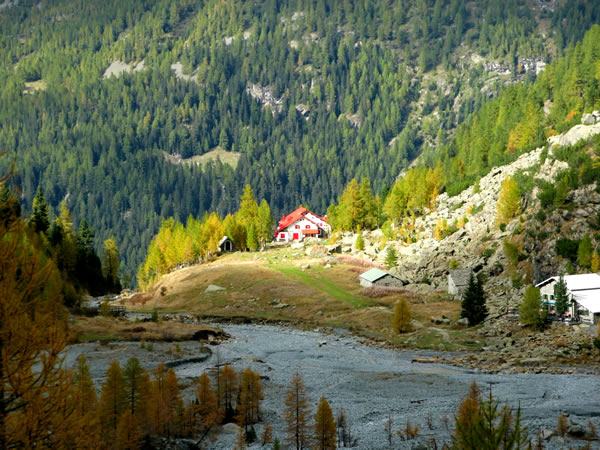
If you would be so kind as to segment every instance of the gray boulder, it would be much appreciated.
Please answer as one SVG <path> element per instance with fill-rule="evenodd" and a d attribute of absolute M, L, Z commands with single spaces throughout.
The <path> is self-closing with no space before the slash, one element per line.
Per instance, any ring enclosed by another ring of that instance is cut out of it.
<path fill-rule="evenodd" d="M 462 326 L 469 326 L 469 318 L 468 320 L 467 316 L 456 321 L 456 324 Z"/>
<path fill-rule="evenodd" d="M 581 119 L 581 123 L 585 125 L 591 125 L 595 124 L 596 120 L 595 116 L 592 114 L 583 114 Z"/>

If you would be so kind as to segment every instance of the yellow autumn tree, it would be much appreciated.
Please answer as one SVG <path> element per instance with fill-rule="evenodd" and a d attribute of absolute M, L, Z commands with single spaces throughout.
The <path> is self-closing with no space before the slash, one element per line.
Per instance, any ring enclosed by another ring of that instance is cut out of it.
<path fill-rule="evenodd" d="M 196 394 L 196 402 L 193 406 L 193 430 L 197 440 L 196 445 L 200 445 L 207 437 L 213 438 L 213 434 L 216 428 L 222 419 L 222 411 L 218 406 L 217 397 L 215 392 L 211 385 L 209 376 L 204 372 L 199 378 Z"/>
<path fill-rule="evenodd" d="M 325 397 L 321 397 L 315 417 L 315 429 L 314 436 L 315 448 L 319 450 L 333 450 L 337 448 L 336 443 L 336 425 L 331 408 Z"/>
<path fill-rule="evenodd" d="M 302 378 L 297 372 L 292 379 L 285 401 L 284 418 L 286 425 L 286 440 L 292 448 L 299 450 L 309 446 L 310 442 L 309 421 L 309 412 L 307 394 Z"/>
<path fill-rule="evenodd" d="M 221 397 L 220 399 L 221 405 L 220 405 L 224 410 L 225 419 L 229 419 L 233 418 L 235 411 L 235 401 L 238 391 L 238 377 L 236 372 L 230 365 L 225 364 L 221 370 L 219 371 L 218 384 L 217 390 Z"/>
<path fill-rule="evenodd" d="M 75 413 L 80 417 L 86 432 L 77 434 L 73 443 L 74 447 L 80 449 L 92 449 L 97 448 L 100 437 L 100 422 L 98 418 L 98 401 L 94 384 L 91 378 L 85 355 L 81 354 L 77 360 L 77 364 L 74 370 L 73 377 L 73 383 L 76 393 L 74 401 Z"/>
<path fill-rule="evenodd" d="M 116 439 L 116 448 L 119 450 L 137 450 L 141 448 L 143 443 L 143 433 L 136 417 L 128 408 L 122 415 L 117 428 Z"/>
<path fill-rule="evenodd" d="M 248 368 L 241 373 L 239 388 L 239 393 L 237 406 L 238 414 L 236 417 L 237 422 L 247 432 L 249 426 L 260 421 L 260 402 L 264 397 L 262 393 L 262 388 L 260 380 L 260 375 Z"/>
<path fill-rule="evenodd" d="M 456 428 L 454 432 L 454 436 L 461 432 L 466 432 L 462 430 L 470 430 L 472 426 L 477 420 L 479 418 L 480 408 L 480 392 L 477 383 L 473 380 L 468 394 L 464 401 L 460 404 L 456 416 Z"/>
<path fill-rule="evenodd" d="M 412 324 L 411 322 L 412 318 L 410 310 L 407 301 L 402 297 L 396 304 L 394 308 L 394 314 L 392 320 L 392 325 L 394 330 L 398 333 L 404 333 L 408 332 L 412 330 Z"/>
<path fill-rule="evenodd" d="M 514 178 L 506 176 L 506 177 L 501 186 L 499 197 L 497 204 L 496 219 L 496 223 L 498 226 L 504 223 L 507 223 L 519 213 L 520 209 L 520 197 L 519 188 Z"/>
<path fill-rule="evenodd" d="M 75 435 L 84 432 L 84 423 L 76 413 L 73 400 L 77 394 L 73 388 L 71 373 L 62 367 L 62 352 L 67 342 L 67 314 L 62 305 L 60 276 L 52 260 L 46 257 L 38 235 L 28 230 L 19 215 L 18 200 L 6 192 L 5 179 L 0 179 L 0 188 L 7 194 L 0 197 L 0 448 L 33 448 L 46 447 L 67 448 Z"/>
<path fill-rule="evenodd" d="M 592 257 L 591 262 L 591 266 L 592 272 L 597 273 L 600 271 L 600 257 L 597 251 L 594 251 Z"/>
<path fill-rule="evenodd" d="M 102 387 L 99 409 L 99 414 L 104 442 L 108 445 L 115 441 L 119 421 L 123 412 L 127 409 L 126 388 L 124 374 L 117 360 L 111 362 L 106 372 L 106 377 Z"/>

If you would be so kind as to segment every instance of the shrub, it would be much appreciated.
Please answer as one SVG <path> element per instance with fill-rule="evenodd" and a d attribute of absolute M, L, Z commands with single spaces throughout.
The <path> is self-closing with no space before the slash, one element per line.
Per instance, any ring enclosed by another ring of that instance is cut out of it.
<path fill-rule="evenodd" d="M 533 286 L 529 286 L 526 291 L 522 302 L 519 309 L 519 318 L 522 324 L 537 329 L 542 329 L 544 326 L 546 317 L 546 313 L 542 309 L 540 290 Z"/>
<path fill-rule="evenodd" d="M 578 249 L 580 241 L 578 240 L 572 240 L 568 238 L 561 238 L 556 241 L 555 248 L 557 255 L 561 256 L 571 261 L 575 261 L 577 257 Z"/>
<path fill-rule="evenodd" d="M 392 321 L 392 325 L 394 330 L 398 333 L 405 333 L 412 330 L 411 318 L 412 319 L 411 313 L 409 309 L 407 301 L 402 297 L 396 304 L 394 308 L 394 313 Z"/>

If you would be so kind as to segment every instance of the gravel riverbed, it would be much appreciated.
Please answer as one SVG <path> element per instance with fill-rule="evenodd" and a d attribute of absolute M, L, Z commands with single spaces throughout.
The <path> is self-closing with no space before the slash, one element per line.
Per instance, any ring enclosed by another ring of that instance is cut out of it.
<path fill-rule="evenodd" d="M 408 422 L 421 428 L 420 437 L 411 441 L 402 441 L 394 437 L 394 448 L 413 448 L 416 444 L 436 441 L 438 449 L 449 440 L 449 432 L 453 427 L 453 416 L 459 404 L 465 397 L 474 379 L 485 394 L 491 388 L 495 398 L 515 408 L 520 405 L 524 424 L 529 428 L 530 436 L 534 437 L 539 430 L 553 430 L 559 413 L 568 414 L 571 420 L 587 427 L 589 419 L 600 428 L 600 379 L 595 375 L 499 374 L 492 375 L 442 364 L 411 363 L 412 358 L 439 356 L 434 352 L 400 351 L 375 348 L 364 345 L 354 338 L 271 326 L 247 325 L 228 325 L 221 327 L 232 336 L 227 342 L 211 348 L 214 354 L 205 361 L 179 365 L 175 369 L 188 400 L 193 398 L 193 380 L 203 372 L 214 367 L 217 360 L 229 363 L 239 371 L 249 366 L 264 377 L 263 419 L 273 425 L 273 435 L 283 441 L 285 430 L 282 414 L 287 387 L 295 372 L 302 374 L 314 411 L 321 395 L 327 397 L 335 414 L 341 407 L 345 410 L 352 426 L 353 434 L 359 438 L 358 449 L 380 449 L 388 447 L 383 425 L 390 416 L 396 429 L 403 428 Z M 181 354 L 174 353 L 175 344 L 155 343 L 152 350 L 141 348 L 140 343 L 84 344 L 69 346 L 66 359 L 67 365 L 72 365 L 79 353 L 86 353 L 93 378 L 99 388 L 110 360 L 117 359 L 123 364 L 132 356 L 136 356 L 147 369 L 154 368 L 159 361 L 172 361 L 199 356 L 200 343 L 195 342 L 180 343 Z M 555 437 L 545 442 L 546 448 L 579 447 L 585 443 Z M 216 449 L 232 448 L 235 434 L 222 432 L 212 447 Z M 259 424 L 255 429 L 260 438 L 263 426 Z"/>

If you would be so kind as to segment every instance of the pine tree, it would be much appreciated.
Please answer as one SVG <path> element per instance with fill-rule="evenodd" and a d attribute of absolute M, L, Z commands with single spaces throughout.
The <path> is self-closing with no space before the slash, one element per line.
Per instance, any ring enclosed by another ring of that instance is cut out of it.
<path fill-rule="evenodd" d="M 561 317 L 567 312 L 569 307 L 570 301 L 568 295 L 567 286 L 563 276 L 561 275 L 558 280 L 555 284 L 553 289 L 556 313 Z"/>
<path fill-rule="evenodd" d="M 314 440 L 316 449 L 323 450 L 336 449 L 336 425 L 331 408 L 325 397 L 321 397 L 315 417 L 315 427 Z"/>
<path fill-rule="evenodd" d="M 406 300 L 402 297 L 396 304 L 394 308 L 394 314 L 392 320 L 392 325 L 394 330 L 398 333 L 404 333 L 412 331 L 412 325 L 411 321 L 412 319 L 410 310 Z"/>
<path fill-rule="evenodd" d="M 461 317 L 468 319 L 471 326 L 481 323 L 487 316 L 487 311 L 485 293 L 481 281 L 471 273 L 468 287 L 463 295 Z"/>
<path fill-rule="evenodd" d="M 522 302 L 519 308 L 519 320 L 524 325 L 530 326 L 536 329 L 541 329 L 544 325 L 546 313 L 543 311 L 540 293 L 540 290 L 533 286 L 529 286 L 526 291 Z"/>
<path fill-rule="evenodd" d="M 389 269 L 396 266 L 397 262 L 397 256 L 395 250 L 391 245 L 386 252 L 385 261 L 386 267 Z"/>
<path fill-rule="evenodd" d="M 594 252 L 589 234 L 586 234 L 581 240 L 579 244 L 577 254 L 578 258 L 578 262 L 580 266 L 588 268 L 591 266 L 592 257 Z"/>
<path fill-rule="evenodd" d="M 514 178 L 507 176 L 502 184 L 497 204 L 496 223 L 498 225 L 509 222 L 514 217 L 517 215 L 520 209 L 520 197 L 519 188 Z"/>
<path fill-rule="evenodd" d="M 33 200 L 32 213 L 29 222 L 32 227 L 36 232 L 40 233 L 44 233 L 48 231 L 50 225 L 49 216 L 49 209 L 42 190 L 40 185 L 38 188 L 36 194 Z"/>
<path fill-rule="evenodd" d="M 309 446 L 309 412 L 307 395 L 302 378 L 298 372 L 293 377 L 285 400 L 284 419 L 286 423 L 286 429 L 287 433 L 286 440 L 291 446 L 299 450 Z"/>

